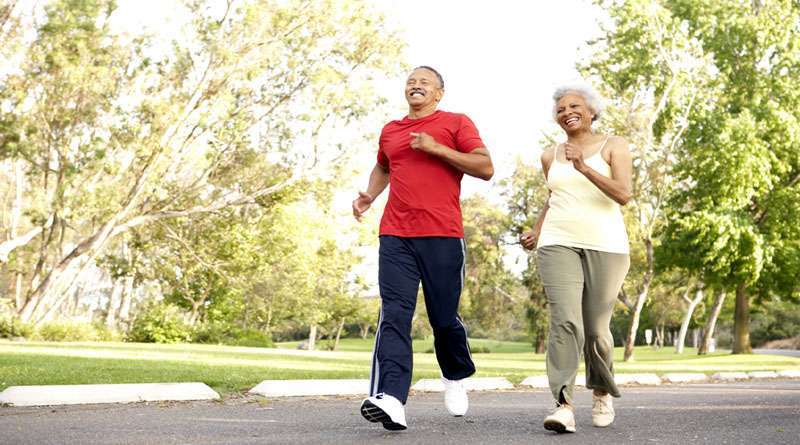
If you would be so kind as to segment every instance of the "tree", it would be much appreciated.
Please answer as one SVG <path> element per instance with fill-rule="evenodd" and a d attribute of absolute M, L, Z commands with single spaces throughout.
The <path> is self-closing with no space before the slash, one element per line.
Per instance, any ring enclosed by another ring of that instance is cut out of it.
<path fill-rule="evenodd" d="M 695 293 L 693 298 L 688 298 L 692 288 L 687 286 L 682 298 L 686 305 L 686 309 L 680 329 L 676 345 L 676 354 L 682 354 L 684 350 L 684 346 L 686 335 L 694 313 L 695 308 L 701 303 L 704 298 L 704 288 L 702 283 L 695 285 Z"/>
<path fill-rule="evenodd" d="M 511 177 L 504 181 L 501 185 L 504 189 L 503 193 L 509 213 L 510 223 L 508 233 L 511 240 L 507 241 L 511 245 L 518 244 L 519 237 L 523 232 L 532 228 L 548 196 L 548 192 L 542 172 L 518 159 L 517 164 Z M 535 257 L 531 255 L 526 255 L 526 267 L 522 275 L 522 282 L 528 293 L 528 299 L 525 309 L 528 333 L 531 337 L 534 350 L 538 353 L 544 353 L 546 345 L 549 319 L 547 309 L 547 301 L 543 286 L 536 267 Z"/>
<path fill-rule="evenodd" d="M 464 238 L 467 252 L 464 289 L 462 295 L 462 313 L 473 333 L 492 336 L 494 338 L 506 338 L 517 330 L 518 317 L 525 304 L 520 288 L 504 263 L 505 247 L 504 238 L 508 229 L 508 216 L 502 209 L 489 203 L 484 197 L 476 195 L 466 199 L 462 202 L 464 226 Z"/>
<path fill-rule="evenodd" d="M 633 156 L 633 199 L 624 209 L 631 246 L 631 269 L 619 298 L 629 310 L 630 320 L 625 346 L 624 360 L 632 360 L 641 312 L 645 305 L 656 275 L 655 250 L 658 241 L 656 233 L 665 222 L 664 207 L 666 198 L 674 185 L 672 170 L 675 150 L 688 126 L 688 115 L 704 99 L 706 84 L 710 76 L 698 41 L 690 36 L 682 22 L 673 16 L 663 3 L 646 0 L 629 0 L 620 2 L 597 2 L 605 6 L 612 22 L 600 39 L 589 43 L 590 55 L 578 67 L 585 76 L 595 81 L 609 101 L 606 117 L 601 122 L 601 129 L 628 138 Z M 632 300 L 627 289 L 632 289 Z"/>
<path fill-rule="evenodd" d="M 800 212 L 800 159 L 797 149 L 800 137 L 800 94 L 796 87 L 800 72 L 800 4 L 788 0 L 752 3 L 735 1 L 699 2 L 676 0 L 665 3 L 712 59 L 716 75 L 712 86 L 716 99 L 692 110 L 688 127 L 676 152 L 679 184 L 671 198 L 670 222 L 663 234 L 665 257 L 671 265 L 692 271 L 702 271 L 708 281 L 735 293 L 734 338 L 733 353 L 751 352 L 749 333 L 751 295 L 763 300 L 771 295 L 797 295 L 800 270 L 800 229 L 796 222 Z"/>
<path fill-rule="evenodd" d="M 0 159 L 22 160 L 25 164 L 27 233 L 0 244 L 0 253 L 12 255 L 25 272 L 25 291 L 14 308 L 23 320 L 39 323 L 58 308 L 116 236 L 163 220 L 207 214 L 257 204 L 302 179 L 323 174 L 326 165 L 342 153 L 330 129 L 366 116 L 383 103 L 366 82 L 373 76 L 399 69 L 400 42 L 383 29 L 382 18 L 357 1 L 225 2 L 222 12 L 203 1 L 190 2 L 185 11 L 192 23 L 182 38 L 165 47 L 160 36 L 141 35 L 126 40 L 111 28 L 115 5 L 111 0 L 96 1 L 60 0 L 47 4 L 45 18 L 14 74 L 7 76 L 0 92 Z"/>

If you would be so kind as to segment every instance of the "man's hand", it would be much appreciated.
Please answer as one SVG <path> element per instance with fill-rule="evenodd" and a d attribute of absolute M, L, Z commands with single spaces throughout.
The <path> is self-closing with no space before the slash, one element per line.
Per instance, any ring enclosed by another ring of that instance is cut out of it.
<path fill-rule="evenodd" d="M 353 214 L 356 220 L 360 222 L 364 213 L 370 208 L 373 198 L 368 194 L 364 192 L 359 191 L 359 197 L 355 199 L 352 203 Z"/>
<path fill-rule="evenodd" d="M 413 138 L 410 144 L 413 149 L 431 154 L 435 154 L 438 149 L 439 149 L 439 145 L 436 141 L 432 136 L 428 134 L 423 132 L 419 133 L 411 132 L 410 134 Z"/>
<path fill-rule="evenodd" d="M 579 172 L 583 172 L 588 166 L 584 163 L 583 152 L 582 148 L 576 145 L 567 142 L 565 145 L 565 156 L 567 161 L 571 161 L 573 163 L 573 167 Z"/>
<path fill-rule="evenodd" d="M 538 241 L 539 233 L 535 233 L 532 229 L 531 231 L 527 231 L 522 233 L 520 237 L 520 242 L 524 249 L 529 250 L 533 249 L 536 245 Z"/>

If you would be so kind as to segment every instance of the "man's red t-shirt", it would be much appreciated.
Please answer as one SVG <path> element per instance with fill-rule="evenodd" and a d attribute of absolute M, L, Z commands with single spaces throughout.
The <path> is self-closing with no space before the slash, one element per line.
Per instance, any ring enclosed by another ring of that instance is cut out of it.
<path fill-rule="evenodd" d="M 441 111 L 437 111 L 430 115 L 417 119 L 405 118 L 388 123 L 381 132 L 377 162 L 389 169 L 390 187 L 389 195 L 380 226 L 380 234 L 404 237 L 420 237 L 435 236 L 464 238 L 460 202 L 460 190 L 463 173 L 437 157 L 411 148 L 412 133 L 424 132 L 429 134 L 440 144 L 465 153 L 485 146 L 473 122 L 466 115 Z"/>

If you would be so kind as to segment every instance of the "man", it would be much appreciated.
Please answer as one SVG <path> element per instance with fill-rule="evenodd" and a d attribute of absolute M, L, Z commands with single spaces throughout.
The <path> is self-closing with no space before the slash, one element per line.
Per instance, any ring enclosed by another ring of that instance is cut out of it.
<path fill-rule="evenodd" d="M 411 382 L 412 370 L 411 324 L 421 280 L 429 318 L 434 334 L 434 347 L 445 387 L 445 405 L 453 416 L 464 416 L 468 408 L 467 395 L 461 381 L 475 372 L 468 345 L 466 328 L 457 313 L 464 277 L 465 249 L 460 202 L 460 184 L 464 173 L 486 180 L 493 176 L 492 160 L 472 121 L 464 115 L 436 110 L 444 92 L 444 83 L 441 75 L 432 67 L 422 66 L 413 70 L 407 79 L 404 93 L 409 106 L 408 117 L 388 123 L 381 132 L 377 162 L 371 173 L 366 192 L 361 192 L 352 204 L 354 217 L 359 220 L 377 196 L 390 184 L 389 198 L 380 224 L 379 285 L 382 302 L 373 356 L 369 397 L 361 405 L 361 414 L 370 422 L 380 422 L 388 430 L 403 430 L 407 428 L 404 408 Z"/>

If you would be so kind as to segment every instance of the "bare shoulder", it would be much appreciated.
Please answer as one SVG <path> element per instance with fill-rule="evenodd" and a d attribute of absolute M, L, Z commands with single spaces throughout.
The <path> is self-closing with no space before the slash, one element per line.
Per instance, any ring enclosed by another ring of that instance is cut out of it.
<path fill-rule="evenodd" d="M 552 162 L 555 157 L 556 145 L 554 145 L 545 148 L 542 153 L 541 158 L 542 163 L 548 165 Z"/>
<path fill-rule="evenodd" d="M 629 152 L 629 142 L 625 137 L 613 135 L 610 135 L 608 139 L 607 146 L 608 150 L 614 152 L 618 152 L 620 151 Z"/>

